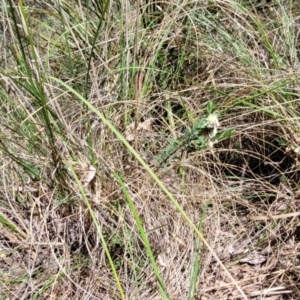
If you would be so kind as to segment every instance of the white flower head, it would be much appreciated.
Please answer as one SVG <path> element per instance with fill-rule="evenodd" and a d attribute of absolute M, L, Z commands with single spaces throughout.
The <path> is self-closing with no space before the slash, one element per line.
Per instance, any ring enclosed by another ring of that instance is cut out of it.
<path fill-rule="evenodd" d="M 300 155 L 300 147 L 297 147 L 293 149 L 294 153 L 297 153 L 295 154 Z"/>
<path fill-rule="evenodd" d="M 215 142 L 211 140 L 209 140 L 207 145 L 209 149 L 213 149 L 214 147 Z"/>
<path fill-rule="evenodd" d="M 217 127 L 213 127 L 213 129 L 209 134 L 209 138 L 212 139 L 216 136 L 217 132 Z"/>
<path fill-rule="evenodd" d="M 218 118 L 216 114 L 211 114 L 207 117 L 208 127 L 211 128 L 216 128 L 220 126 L 220 124 Z"/>

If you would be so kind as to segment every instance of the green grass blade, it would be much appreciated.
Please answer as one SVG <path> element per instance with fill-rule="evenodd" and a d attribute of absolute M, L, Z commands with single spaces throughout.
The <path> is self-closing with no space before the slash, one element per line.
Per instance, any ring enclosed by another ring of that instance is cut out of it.
<path fill-rule="evenodd" d="M 114 277 L 117 284 L 118 289 L 120 293 L 121 299 L 126 300 L 122 286 L 113 261 L 111 256 L 106 242 L 103 235 L 102 230 L 100 225 L 89 201 L 86 195 L 83 187 L 72 166 L 67 162 L 65 162 L 66 165 L 71 172 L 75 180 L 83 198 L 97 231 L 98 236 L 99 236 L 101 241 L 107 257 Z"/>
<path fill-rule="evenodd" d="M 127 190 L 123 180 L 122 179 L 117 173 L 113 172 L 114 175 L 118 181 L 121 187 L 125 197 L 126 201 L 128 204 L 133 215 L 145 246 L 146 248 L 147 253 L 149 257 L 155 274 L 158 282 L 162 298 L 163 299 L 169 299 L 165 285 L 161 277 L 152 251 L 150 245 L 149 241 L 140 219 L 136 210 L 133 202 Z"/>
<path fill-rule="evenodd" d="M 192 264 L 190 281 L 189 288 L 189 296 L 188 300 L 192 300 L 195 299 L 196 294 L 197 290 L 197 282 L 200 270 L 200 261 L 201 257 L 200 248 L 200 239 L 197 235 L 194 242 L 194 248 L 192 260 Z M 206 203 L 205 207 L 203 209 L 202 215 L 200 220 L 199 221 L 198 229 L 200 233 L 202 230 L 203 222 L 204 222 L 209 203 Z"/>

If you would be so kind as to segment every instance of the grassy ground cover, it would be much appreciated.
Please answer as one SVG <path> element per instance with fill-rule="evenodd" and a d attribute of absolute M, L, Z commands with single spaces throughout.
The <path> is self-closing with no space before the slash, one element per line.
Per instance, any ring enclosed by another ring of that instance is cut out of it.
<path fill-rule="evenodd" d="M 0 59 L 0 151 L 0 299 L 187 299 L 191 300 L 226 299 L 299 299 L 300 263 L 300 197 L 299 193 L 300 115 L 299 97 L 300 87 L 300 4 L 292 0 L 254 1 L 249 0 L 157 1 L 95 1 L 23 1 L 1 0 Z"/>

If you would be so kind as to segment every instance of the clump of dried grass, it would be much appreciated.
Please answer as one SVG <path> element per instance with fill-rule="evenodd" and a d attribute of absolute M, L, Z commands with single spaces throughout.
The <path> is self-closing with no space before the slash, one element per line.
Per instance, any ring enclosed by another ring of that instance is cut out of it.
<path fill-rule="evenodd" d="M 299 32 L 299 24 L 293 12 L 296 6 L 287 7 L 279 3 L 274 7 L 257 11 L 253 5 L 243 6 L 240 2 L 217 1 L 198 4 L 179 3 L 163 7 L 166 13 L 154 20 L 150 13 L 150 26 L 140 30 L 133 41 L 136 11 L 130 4 L 120 8 L 114 3 L 104 9 L 109 17 L 117 11 L 121 17 L 104 26 L 104 33 L 97 32 L 95 15 L 100 16 L 101 8 L 94 8 L 86 28 L 87 36 L 96 36 L 100 41 L 83 37 L 80 27 L 88 12 L 86 7 L 65 8 L 51 18 L 31 23 L 37 54 L 50 63 L 31 66 L 32 73 L 21 68 L 32 53 L 28 48 L 17 48 L 17 52 L 11 52 L 6 39 L 1 91 L 3 97 L 1 120 L 3 127 L 1 146 L 2 178 L 1 195 L 1 293 L 8 299 L 19 297 L 27 298 L 146 299 L 161 299 L 163 294 L 159 289 L 159 281 L 144 240 L 127 198 L 131 199 L 149 241 L 166 294 L 173 299 L 296 299 L 299 294 L 297 283 L 299 279 L 299 196 L 297 190 L 299 180 L 297 148 L 299 142 L 297 121 L 299 110 L 297 102 L 299 97 L 297 45 L 295 37 Z M 204 115 L 208 101 L 214 101 L 220 114 L 221 130 L 234 128 L 235 135 L 214 145 L 215 149 L 184 151 L 166 166 L 158 169 L 156 173 L 212 249 L 207 248 L 179 210 L 145 168 L 138 164 L 134 153 L 82 102 L 70 91 L 47 75 L 60 78 L 80 94 L 84 95 L 124 136 L 133 123 L 131 146 L 155 169 L 154 157 L 167 146 L 169 137 L 178 138 Z M 8 31 L 13 42 L 22 44 L 13 26 L 12 3 L 2 18 L 12 21 Z M 57 32 L 49 29 L 43 42 L 39 41 L 35 31 L 46 27 L 52 21 Z M 56 16 L 63 18 L 69 40 L 64 44 L 58 34 L 60 21 Z M 39 101 L 41 95 L 34 90 L 40 83 L 47 98 L 47 110 Z M 25 13 L 14 10 L 15 16 L 23 25 L 22 35 L 26 36 Z M 61 48 L 56 45 L 50 58 L 40 46 L 50 46 L 58 38 Z M 90 65 L 86 66 L 86 48 L 95 46 Z M 151 126 L 138 130 L 139 125 L 151 119 Z M 103 238 L 116 272 L 114 273 L 104 246 Z M 48 128 L 44 116 L 49 113 L 51 123 Z M 115 172 L 122 177 L 124 188 L 116 178 Z M 47 10 L 54 12 L 54 7 L 46 6 Z M 36 76 L 38 66 L 40 75 Z"/>

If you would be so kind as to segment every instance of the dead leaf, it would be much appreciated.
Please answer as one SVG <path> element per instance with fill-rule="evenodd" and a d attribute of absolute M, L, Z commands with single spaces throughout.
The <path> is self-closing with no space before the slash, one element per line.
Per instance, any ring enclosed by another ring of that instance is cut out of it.
<path fill-rule="evenodd" d="M 251 265 L 257 265 L 262 263 L 266 261 L 266 257 L 263 255 L 253 252 L 248 255 L 240 260 L 239 262 L 242 263 L 247 263 Z"/>
<path fill-rule="evenodd" d="M 143 130 L 148 131 L 152 131 L 152 126 L 155 119 L 154 118 L 150 118 L 143 122 L 139 122 L 137 125 L 137 129 L 136 132 Z M 134 141 L 136 137 L 135 136 L 135 129 L 134 131 L 135 126 L 135 122 L 132 122 L 131 124 L 126 127 L 125 136 L 127 141 Z"/>
<path fill-rule="evenodd" d="M 167 266 L 164 259 L 163 259 L 162 255 L 158 255 L 157 263 L 161 266 L 163 267 L 167 267 Z"/>
<path fill-rule="evenodd" d="M 96 173 L 96 168 L 94 166 L 90 165 L 88 172 L 85 175 L 84 180 L 83 180 L 85 188 L 94 178 Z"/>

